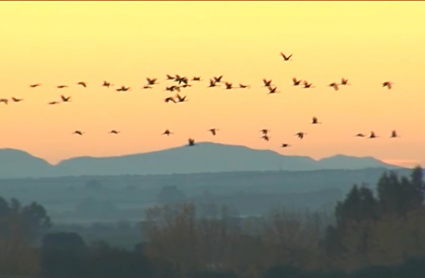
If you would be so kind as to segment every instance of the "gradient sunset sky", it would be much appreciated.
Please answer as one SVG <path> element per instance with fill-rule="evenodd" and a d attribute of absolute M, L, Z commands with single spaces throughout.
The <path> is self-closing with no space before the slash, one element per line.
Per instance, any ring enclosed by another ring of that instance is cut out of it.
<path fill-rule="evenodd" d="M 425 166 L 425 91 L 422 83 L 425 65 L 425 2 L 222 2 L 83 2 L 0 2 L 0 53 L 1 69 L 0 98 L 25 98 L 21 103 L 0 104 L 2 124 L 0 147 L 21 149 L 52 163 L 74 156 L 107 156 L 147 152 L 185 145 L 190 136 L 198 142 L 208 141 L 247 146 L 256 149 L 269 149 L 283 154 L 309 156 L 316 159 L 337 154 L 374 157 L 395 164 L 410 166 L 419 163 Z M 189 102 L 176 104 L 164 103 L 163 99 L 172 94 L 163 90 L 174 83 L 165 80 L 166 75 L 201 76 L 204 81 L 182 90 Z M 226 90 L 222 87 L 207 89 L 209 79 L 220 74 L 227 81 L 252 85 L 250 90 Z M 262 78 L 272 79 L 282 93 L 268 96 L 266 88 L 262 87 Z M 316 88 L 306 89 L 292 86 L 292 77 L 311 81 Z M 326 85 L 332 82 L 339 82 L 343 76 L 352 84 L 335 91 Z M 146 77 L 158 78 L 160 84 L 150 91 L 141 89 L 146 83 Z M 61 94 L 72 96 L 72 102 L 47 106 L 48 101 L 59 100 Z M 354 137 L 358 132 L 368 134 L 373 130 L 380 137 L 374 140 Z M 271 129 L 269 142 L 260 139 L 262 127 Z M 279 53 L 293 54 L 292 62 L 284 62 Z M 131 86 L 131 92 L 115 92 L 120 85 Z M 384 81 L 395 82 L 391 91 L 381 86 Z M 310 125 L 312 116 L 317 116 L 323 125 Z M 220 129 L 215 138 L 206 130 L 213 127 Z M 392 129 L 397 130 L 401 137 L 397 139 L 389 138 Z M 308 133 L 301 141 L 294 134 L 300 130 Z M 105 79 L 115 85 L 109 89 L 100 86 Z M 169 137 L 160 135 L 166 128 L 176 133 Z M 74 130 L 84 130 L 84 136 L 71 135 Z M 107 133 L 113 128 L 122 133 L 116 136 Z M 80 81 L 87 81 L 87 89 L 76 85 Z M 289 149 L 279 148 L 282 143 L 293 144 Z M 42 83 L 39 88 L 29 88 L 33 83 Z M 60 90 L 55 87 L 64 84 L 70 87 Z"/>

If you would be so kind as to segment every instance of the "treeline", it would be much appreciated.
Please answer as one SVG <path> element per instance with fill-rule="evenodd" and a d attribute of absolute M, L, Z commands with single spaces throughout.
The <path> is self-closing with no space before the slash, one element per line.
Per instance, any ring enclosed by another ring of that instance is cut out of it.
<path fill-rule="evenodd" d="M 148 238 L 145 252 L 148 256 L 168 260 L 184 276 L 194 271 L 199 271 L 211 268 L 234 272 L 239 277 L 260 277 L 269 269 L 279 265 L 295 268 L 305 273 L 339 271 L 343 273 L 350 273 L 373 266 L 390 266 L 401 265 L 408 259 L 425 255 L 425 230 L 424 183 L 422 169 L 418 167 L 413 169 L 409 177 L 400 177 L 394 172 L 384 173 L 377 183 L 376 190 L 363 186 L 354 185 L 344 201 L 338 203 L 335 209 L 335 222 L 330 225 L 318 214 L 294 212 L 283 209 L 275 209 L 265 216 L 259 225 L 254 226 L 248 222 L 243 225 L 224 208 L 219 214 L 216 207 L 211 210 L 215 212 L 201 218 L 192 204 L 186 204 L 175 207 L 167 206 L 152 208 L 147 211 L 146 234 Z"/>
<path fill-rule="evenodd" d="M 183 277 L 193 278 L 210 277 L 263 277 L 322 278 L 423 277 L 425 270 L 425 216 L 424 195 L 425 187 L 422 168 L 414 168 L 409 177 L 399 177 L 395 172 L 387 172 L 382 175 L 374 189 L 361 185 L 354 185 L 344 200 L 337 204 L 332 217 L 321 212 L 291 211 L 284 208 L 275 208 L 262 218 L 242 218 L 230 207 L 219 207 L 212 204 L 197 207 L 190 203 L 154 207 L 147 210 L 142 232 L 146 237 L 146 242 L 136 245 L 132 251 L 113 247 L 102 241 L 87 243 L 76 233 L 45 233 L 52 224 L 43 207 L 35 203 L 22 207 L 17 200 L 6 201 L 0 198 L 0 256 L 0 275 L 37 275 L 42 278 L 89 278 L 148 277 L 152 278 Z"/>

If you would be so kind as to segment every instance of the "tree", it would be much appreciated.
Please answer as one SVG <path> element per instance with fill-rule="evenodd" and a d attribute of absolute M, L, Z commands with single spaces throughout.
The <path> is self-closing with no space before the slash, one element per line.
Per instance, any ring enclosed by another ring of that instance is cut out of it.
<path fill-rule="evenodd" d="M 57 233 L 49 233 L 44 236 L 41 248 L 41 273 L 43 277 L 50 278 L 48 277 L 57 278 L 74 278 L 83 276 L 87 271 L 87 266 L 86 262 L 89 254 L 89 250 L 82 238 L 76 233 L 59 232 Z"/>

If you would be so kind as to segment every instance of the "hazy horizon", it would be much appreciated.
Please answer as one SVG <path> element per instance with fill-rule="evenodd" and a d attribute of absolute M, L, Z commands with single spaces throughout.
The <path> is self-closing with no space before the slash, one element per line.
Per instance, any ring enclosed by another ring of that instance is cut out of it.
<path fill-rule="evenodd" d="M 318 159 L 339 154 L 354 156 L 370 156 L 387 163 L 403 166 L 425 165 L 425 131 L 418 119 L 425 118 L 424 96 L 419 83 L 425 58 L 425 35 L 420 28 L 425 25 L 425 2 L 165 2 L 0 2 L 1 29 L 0 48 L 3 68 L 0 98 L 24 98 L 18 103 L 0 104 L 0 114 L 3 119 L 1 148 L 20 149 L 54 164 L 65 159 L 82 156 L 102 157 L 151 152 L 185 145 L 189 136 L 199 142 L 207 141 L 275 151 L 281 154 L 305 156 Z M 176 93 L 163 91 L 176 83 L 166 80 L 166 74 L 186 76 L 191 80 L 193 76 L 201 76 L 202 81 L 180 91 L 182 95 L 187 95 L 188 103 L 165 103 L 163 99 Z M 217 88 L 207 88 L 209 79 L 220 75 L 236 87 L 239 83 L 252 85 L 250 89 L 224 90 L 224 84 Z M 262 78 L 271 79 L 281 93 L 267 96 L 267 90 L 262 83 Z M 303 89 L 292 85 L 292 77 L 312 82 L 315 88 Z M 349 79 L 350 86 L 341 86 L 337 92 L 327 85 L 344 77 Z M 49 101 L 59 100 L 61 94 L 73 97 L 70 103 L 47 105 Z M 147 77 L 159 79 L 153 89 L 143 90 Z M 380 137 L 373 140 L 353 137 L 359 132 L 368 136 L 372 130 Z M 261 140 L 261 128 L 270 129 L 270 142 Z M 293 54 L 292 61 L 284 62 L 279 53 Z M 133 89 L 127 93 L 114 91 L 122 85 Z M 391 90 L 381 87 L 384 81 L 395 82 Z M 308 132 L 302 141 L 293 135 L 299 131 Z M 104 79 L 115 85 L 109 89 L 101 86 Z M 397 130 L 401 138 L 389 139 L 392 130 Z M 207 130 L 214 127 L 220 129 L 214 138 Z M 175 133 L 169 137 L 160 135 L 168 128 Z M 324 124 L 311 125 L 313 115 Z M 108 134 L 112 128 L 121 131 L 117 136 Z M 85 131 L 83 136 L 71 135 L 76 130 Z M 30 89 L 29 84 L 42 83 L 40 87 Z M 87 82 L 87 88 L 76 85 L 80 81 Z M 280 149 L 283 142 L 294 146 Z M 69 85 L 58 90 L 57 85 Z"/>

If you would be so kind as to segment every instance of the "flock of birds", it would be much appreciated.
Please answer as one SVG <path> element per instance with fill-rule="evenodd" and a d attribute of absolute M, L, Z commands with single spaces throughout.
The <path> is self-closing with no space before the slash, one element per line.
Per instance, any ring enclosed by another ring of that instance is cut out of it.
<path fill-rule="evenodd" d="M 175 85 L 167 86 L 164 91 L 174 92 L 177 93 L 173 96 L 169 96 L 164 99 L 164 103 L 173 103 L 175 104 L 189 101 L 188 100 L 186 95 L 182 96 L 181 93 L 182 89 L 192 86 L 187 77 L 178 75 L 173 76 L 166 74 L 166 80 L 168 81 L 175 82 Z M 227 81 L 222 81 L 223 75 L 215 76 L 210 79 L 208 88 L 218 87 L 224 84 L 225 90 L 240 89 L 249 89 L 251 86 L 247 84 L 240 84 L 236 86 Z M 315 88 L 311 82 L 293 77 L 292 80 L 293 86 L 299 86 L 305 89 Z M 280 93 L 272 82 L 272 80 L 263 79 L 263 85 L 268 91 L 268 95 Z M 342 78 L 340 83 L 334 82 L 330 83 L 328 86 L 333 88 L 336 92 L 340 86 L 345 86 L 350 85 L 347 78 Z M 60 100 L 51 101 L 46 104 L 50 105 L 58 105 L 56 104 L 71 102 L 71 96 L 62 95 L 60 95 Z M 146 78 L 147 82 L 141 89 L 150 89 L 159 84 L 157 78 Z M 371 131 L 369 136 L 363 133 L 356 134 L 355 137 L 367 137 L 371 139 L 378 138 L 375 132 Z M 260 138 L 266 141 L 270 140 L 269 134 L 270 130 L 266 129 L 261 129 L 262 136 Z M 393 84 L 391 81 L 386 81 L 381 83 L 383 88 L 391 89 Z M 131 87 L 122 86 L 115 89 L 118 92 L 122 92 L 131 91 Z M 281 52 L 280 54 L 284 61 L 291 61 L 292 55 L 287 56 Z M 308 134 L 305 132 L 298 132 L 294 135 L 301 139 L 302 139 Z M 114 85 L 107 81 L 103 81 L 102 87 L 110 88 Z M 215 137 L 220 129 L 212 128 L 208 130 Z M 201 76 L 195 76 L 190 81 L 193 82 L 198 82 L 202 81 Z M 195 140 L 192 138 L 188 138 L 188 146 L 195 146 Z M 25 99 L 12 97 L 10 100 L 16 103 L 23 101 Z M 175 134 L 168 129 L 167 129 L 161 134 L 168 136 Z M 395 138 L 400 137 L 394 129 L 391 133 L 390 138 Z M 76 85 L 86 88 L 87 86 L 86 82 L 81 81 L 76 83 Z M 312 117 L 311 124 L 321 124 L 316 117 Z M 10 99 L 0 98 L 0 103 L 8 104 Z M 71 133 L 82 136 L 85 132 L 77 130 Z M 111 134 L 117 135 L 121 132 L 117 130 L 112 130 L 108 133 Z M 38 83 L 29 85 L 30 88 L 35 88 L 42 85 Z M 68 85 L 58 85 L 57 88 L 62 89 L 68 88 Z M 292 146 L 287 143 L 283 143 L 280 147 L 285 148 Z"/>

